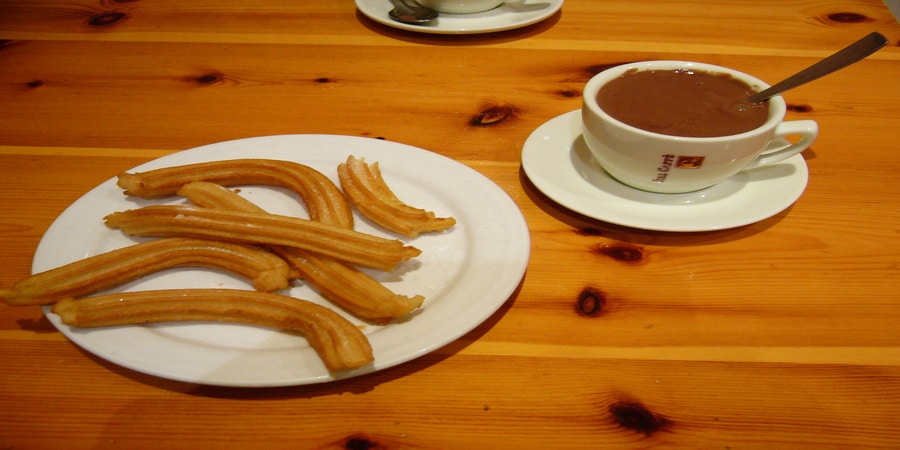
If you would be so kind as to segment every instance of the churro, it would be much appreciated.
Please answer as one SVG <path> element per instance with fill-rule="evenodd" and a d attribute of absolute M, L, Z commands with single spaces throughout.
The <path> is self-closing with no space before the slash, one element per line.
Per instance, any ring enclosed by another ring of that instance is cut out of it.
<path fill-rule="evenodd" d="M 262 291 L 272 291 L 287 287 L 290 269 L 286 262 L 278 256 L 258 247 L 202 239 L 171 238 L 145 242 L 89 257 L 25 278 L 14 285 L 12 289 L 0 290 L 0 300 L 10 305 L 28 305 L 49 304 L 66 297 L 78 297 L 128 282 L 148 274 L 171 268 L 191 266 L 219 269 L 235 273 L 251 280 L 255 289 Z"/>
<path fill-rule="evenodd" d="M 424 232 L 442 231 L 455 225 L 456 221 L 453 217 L 436 217 L 435 213 L 406 204 L 397 197 L 384 180 L 377 162 L 370 164 L 351 156 L 346 161 L 338 166 L 338 174 L 342 189 L 352 205 L 370 220 L 387 229 L 411 238 L 415 237 Z"/>
<path fill-rule="evenodd" d="M 374 278 L 356 268 L 327 257 L 319 256 L 311 252 L 285 247 L 274 247 L 273 251 L 279 254 L 295 268 L 303 279 L 324 297 L 339 307 L 361 318 L 378 323 L 384 323 L 404 316 L 422 305 L 424 298 L 420 295 L 409 297 L 395 293 Z M 209 182 L 194 182 L 184 186 L 177 192 L 199 206 L 250 212 L 266 212 L 261 208 L 229 189 Z"/>
<path fill-rule="evenodd" d="M 243 212 L 173 205 L 156 205 L 111 214 L 105 217 L 106 224 L 112 228 L 118 228 L 127 234 L 138 236 L 211 238 L 237 242 L 295 247 L 330 256 L 349 263 L 382 270 L 391 270 L 399 263 L 420 254 L 420 250 L 396 240 L 388 239 L 315 221 L 279 215 L 250 212 Z"/>
<path fill-rule="evenodd" d="M 243 323 L 273 328 L 304 336 L 331 372 L 357 368 L 372 362 L 374 358 L 369 341 L 359 328 L 332 310 L 309 301 L 276 294 L 226 289 L 187 289 L 133 292 L 95 296 L 76 300 L 64 298 L 55 304 L 51 310 L 66 324 L 77 327 L 96 327 L 178 321 L 211 321 Z"/>
<path fill-rule="evenodd" d="M 382 324 L 403 317 L 420 307 L 424 301 L 424 297 L 420 295 L 409 297 L 395 293 L 375 279 L 353 267 L 347 265 L 328 257 L 322 257 L 311 252 L 306 252 L 288 248 L 274 248 L 273 251 L 279 254 L 297 270 L 303 280 L 318 291 L 323 297 L 345 310 L 361 318 Z"/>
<path fill-rule="evenodd" d="M 181 187 L 177 192 L 178 195 L 184 197 L 198 206 L 217 209 L 248 212 L 263 213 L 268 213 L 263 208 L 239 195 L 234 191 L 216 183 L 202 181 L 188 183 Z"/>
<path fill-rule="evenodd" d="M 225 186 L 244 185 L 265 185 L 283 187 L 296 192 L 302 199 L 312 220 L 348 228 L 353 228 L 353 216 L 349 205 L 338 187 L 325 175 L 309 166 L 289 161 L 265 159 L 237 159 L 190 164 L 136 173 L 124 172 L 118 175 L 118 185 L 129 195 L 144 197 L 154 197 L 174 194 L 185 184 L 195 181 L 207 181 Z"/>

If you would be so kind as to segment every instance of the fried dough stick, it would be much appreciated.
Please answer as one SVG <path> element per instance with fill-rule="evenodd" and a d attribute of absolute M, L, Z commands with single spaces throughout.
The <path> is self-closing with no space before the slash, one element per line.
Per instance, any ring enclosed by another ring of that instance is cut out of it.
<path fill-rule="evenodd" d="M 187 199 L 200 207 L 225 210 L 267 214 L 269 212 L 247 199 L 239 195 L 234 191 L 216 183 L 200 181 L 202 182 L 191 182 L 181 187 L 177 192 L 178 195 Z"/>
<path fill-rule="evenodd" d="M 369 219 L 385 228 L 410 238 L 415 237 L 424 232 L 441 231 L 454 226 L 456 222 L 453 217 L 437 218 L 433 212 L 411 206 L 401 201 L 393 192 L 383 179 L 378 163 L 368 164 L 361 159 L 350 156 L 345 163 L 338 165 L 339 181 L 344 192 L 352 205 Z"/>
<path fill-rule="evenodd" d="M 18 282 L 12 289 L 0 290 L 0 300 L 10 305 L 30 305 L 49 304 L 66 297 L 78 297 L 128 282 L 148 274 L 171 268 L 188 266 L 214 268 L 236 273 L 252 281 L 255 289 L 262 291 L 272 291 L 287 287 L 291 270 L 283 258 L 257 247 L 209 240 L 180 238 L 171 238 L 145 242 L 82 259 L 26 278 Z"/>
<path fill-rule="evenodd" d="M 118 185 L 125 190 L 125 194 L 143 197 L 154 197 L 175 194 L 182 185 L 195 181 L 207 181 L 225 186 L 244 185 L 264 185 L 284 187 L 297 193 L 306 205 L 310 218 L 317 221 L 349 228 L 353 228 L 353 216 L 349 205 L 338 187 L 327 176 L 308 166 L 289 161 L 262 159 L 235 159 L 191 164 L 153 170 L 140 173 L 122 173 L 118 175 Z"/>
<path fill-rule="evenodd" d="M 306 282 L 332 303 L 357 316 L 378 323 L 384 323 L 404 316 L 423 305 L 424 299 L 421 295 L 409 297 L 395 293 L 367 274 L 351 266 L 327 257 L 318 256 L 311 252 L 283 247 L 273 247 L 273 251 L 279 254 L 295 268 Z M 177 192 L 199 206 L 249 212 L 265 212 L 262 208 L 220 185 L 204 182 L 194 182 L 184 186 Z"/>
<path fill-rule="evenodd" d="M 110 214 L 104 218 L 108 227 L 120 229 L 127 234 L 138 236 L 210 238 L 236 242 L 294 247 L 326 255 L 354 264 L 382 270 L 391 270 L 398 264 L 421 253 L 417 248 L 405 245 L 400 241 L 383 238 L 315 221 L 273 214 L 242 212 L 174 205 L 156 205 Z"/>
<path fill-rule="evenodd" d="M 324 297 L 336 305 L 359 317 L 381 324 L 403 317 L 420 307 L 426 299 L 420 295 L 409 297 L 395 293 L 375 279 L 353 267 L 327 257 L 322 257 L 313 253 L 281 247 L 272 249 L 284 258 L 301 274 L 303 279 Z"/>
<path fill-rule="evenodd" d="M 94 296 L 76 300 L 64 298 L 51 308 L 68 325 L 82 328 L 178 321 L 213 321 L 242 323 L 269 327 L 304 336 L 331 372 L 361 367 L 374 360 L 371 345 L 359 328 L 332 310 L 309 301 L 276 294 L 226 289 L 184 289 L 134 292 Z"/>

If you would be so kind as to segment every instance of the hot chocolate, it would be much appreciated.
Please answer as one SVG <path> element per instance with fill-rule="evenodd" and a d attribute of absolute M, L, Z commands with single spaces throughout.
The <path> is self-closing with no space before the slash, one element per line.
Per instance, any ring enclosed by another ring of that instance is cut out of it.
<path fill-rule="evenodd" d="M 689 69 L 663 70 L 644 70 L 632 69 L 601 87 L 597 97 L 598 104 L 606 113 L 620 121 L 635 127 L 660 134 L 691 137 L 709 137 L 733 135 L 756 129 L 768 119 L 768 102 L 750 104 L 746 98 L 755 91 L 752 87 L 728 74 Z"/>

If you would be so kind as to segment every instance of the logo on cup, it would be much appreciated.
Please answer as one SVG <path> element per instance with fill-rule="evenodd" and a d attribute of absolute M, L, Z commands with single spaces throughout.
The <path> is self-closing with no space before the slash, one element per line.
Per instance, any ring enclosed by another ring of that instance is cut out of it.
<path fill-rule="evenodd" d="M 661 183 L 665 181 L 668 176 L 669 171 L 671 170 L 675 161 L 676 155 L 670 154 L 663 154 L 661 163 L 657 169 L 657 177 L 651 181 Z"/>
<path fill-rule="evenodd" d="M 701 156 L 678 156 L 676 164 L 676 168 L 691 169 L 695 169 L 700 168 L 703 164 L 705 157 Z"/>
<path fill-rule="evenodd" d="M 657 177 L 651 181 L 660 183 L 664 182 L 668 176 L 669 172 L 674 168 L 683 169 L 696 169 L 702 167 L 705 157 L 701 156 L 681 156 L 670 154 L 663 154 L 661 162 L 657 169 Z"/>

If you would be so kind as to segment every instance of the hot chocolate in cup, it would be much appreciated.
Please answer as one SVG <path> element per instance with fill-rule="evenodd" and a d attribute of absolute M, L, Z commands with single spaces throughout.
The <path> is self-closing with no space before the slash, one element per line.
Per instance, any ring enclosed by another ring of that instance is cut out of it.
<path fill-rule="evenodd" d="M 787 108 L 781 96 L 773 97 L 763 104 L 751 105 L 746 100 L 746 96 L 769 87 L 762 80 L 732 69 L 704 63 L 680 61 L 646 61 L 616 66 L 597 74 L 585 84 L 582 107 L 583 137 L 594 158 L 615 179 L 633 188 L 660 193 L 681 193 L 699 190 L 719 183 L 739 172 L 777 163 L 807 149 L 817 136 L 818 126 L 813 120 L 783 121 Z M 665 102 L 683 95 L 674 105 Z"/>

